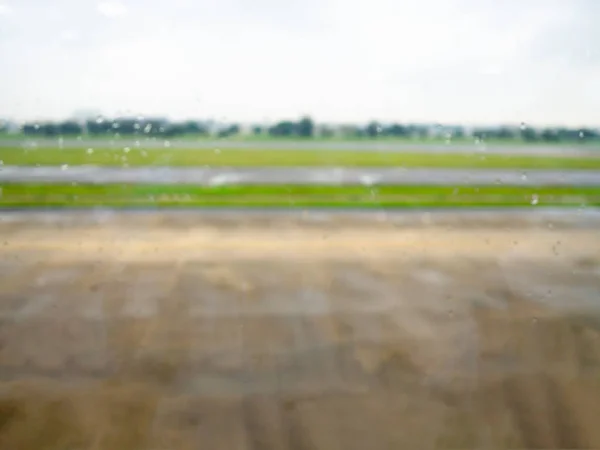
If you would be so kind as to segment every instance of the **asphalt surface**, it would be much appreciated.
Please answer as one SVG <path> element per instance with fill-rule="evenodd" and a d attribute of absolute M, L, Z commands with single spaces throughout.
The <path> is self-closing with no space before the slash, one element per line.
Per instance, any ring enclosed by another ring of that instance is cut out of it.
<path fill-rule="evenodd" d="M 600 185 L 600 171 L 512 170 L 480 169 L 416 169 L 394 168 L 213 168 L 180 168 L 158 167 L 116 168 L 91 166 L 36 167 L 5 166 L 0 169 L 0 182 L 23 183 L 85 183 L 102 184 L 119 183 L 190 184 L 206 186 L 233 185 L 239 184 L 248 185 L 284 185 L 288 184 L 307 185 L 362 185 L 366 186 L 377 185 L 503 185 L 526 186 L 553 185 L 560 186 L 583 185 L 589 186 Z"/>
<path fill-rule="evenodd" d="M 269 149 L 288 150 L 304 149 L 309 150 L 337 150 L 341 151 L 354 150 L 389 152 L 466 153 L 481 153 L 515 155 L 558 156 L 600 156 L 600 146 L 574 145 L 527 145 L 511 144 L 507 145 L 472 143 L 425 144 L 420 142 L 411 143 L 403 142 L 386 142 L 368 141 L 364 142 L 306 141 L 257 141 L 253 142 L 235 141 L 201 140 L 178 140 L 148 139 L 140 138 L 139 140 L 133 139 L 71 139 L 67 140 L 53 139 L 0 140 L 0 147 L 22 146 L 26 148 L 54 148 L 58 147 L 67 148 L 79 148 L 84 147 L 121 149 L 126 146 L 131 147 L 138 146 L 146 148 L 199 149 L 235 148 L 253 150 Z"/>

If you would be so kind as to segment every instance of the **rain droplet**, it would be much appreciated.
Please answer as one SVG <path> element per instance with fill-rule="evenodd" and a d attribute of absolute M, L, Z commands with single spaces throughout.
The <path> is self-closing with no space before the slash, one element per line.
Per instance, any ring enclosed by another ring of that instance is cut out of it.
<path fill-rule="evenodd" d="M 147 155 L 147 152 L 145 151 L 141 151 L 141 155 L 144 157 L 148 156 Z"/>
<path fill-rule="evenodd" d="M 4 163 L 3 160 L 0 160 L 0 165 L 1 167 Z"/>
<path fill-rule="evenodd" d="M 537 194 L 533 194 L 531 200 L 531 205 L 537 205 L 539 202 L 539 198 Z"/>
<path fill-rule="evenodd" d="M 147 124 L 144 128 L 144 132 L 147 133 L 148 133 L 152 130 L 152 126 L 151 124 Z"/>
<path fill-rule="evenodd" d="M 214 150 L 215 155 L 216 154 L 220 154 L 221 152 L 221 150 L 217 148 L 217 149 Z"/>
<path fill-rule="evenodd" d="M 528 179 L 527 175 L 524 171 L 521 175 L 521 181 L 522 179 L 524 181 Z"/>
<path fill-rule="evenodd" d="M 521 130 L 525 130 L 527 126 L 525 123 L 526 122 L 521 122 L 520 127 Z"/>
<path fill-rule="evenodd" d="M 88 148 L 86 152 L 88 154 L 92 154 L 94 152 L 93 148 Z"/>
<path fill-rule="evenodd" d="M 535 324 L 534 325 L 538 323 L 538 318 L 534 317 L 535 318 L 532 318 L 531 322 L 533 323 L 531 324 Z"/>
<path fill-rule="evenodd" d="M 579 133 L 579 137 L 582 138 L 584 137 L 584 135 L 583 131 L 580 131 Z"/>
<path fill-rule="evenodd" d="M 125 153 L 129 153 L 130 152 L 130 148 L 128 147 L 124 147 L 124 149 L 123 149 Z"/>
<path fill-rule="evenodd" d="M 64 164 L 62 165 L 61 166 L 61 170 L 63 170 L 63 171 L 68 169 L 69 165 L 68 167 L 68 164 Z"/>
<path fill-rule="evenodd" d="M 104 118 L 102 116 L 98 116 L 96 119 L 96 123 L 100 124 L 104 122 Z"/>
<path fill-rule="evenodd" d="M 138 140 L 135 141 L 135 146 L 138 147 L 140 146 L 140 141 Z"/>
<path fill-rule="evenodd" d="M 168 147 L 167 148 L 171 146 L 171 145 L 170 141 L 166 140 L 165 142 L 164 140 L 164 147 Z"/>

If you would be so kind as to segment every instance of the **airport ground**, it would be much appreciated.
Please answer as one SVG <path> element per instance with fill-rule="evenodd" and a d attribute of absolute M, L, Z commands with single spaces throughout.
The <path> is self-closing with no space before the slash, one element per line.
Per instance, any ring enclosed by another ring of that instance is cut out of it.
<path fill-rule="evenodd" d="M 600 224 L 597 213 L 538 212 L 409 213 L 213 212 L 106 212 L 2 213 L 0 228 L 0 448 L 29 449 L 260 449 L 529 448 L 598 448 L 600 407 Z"/>

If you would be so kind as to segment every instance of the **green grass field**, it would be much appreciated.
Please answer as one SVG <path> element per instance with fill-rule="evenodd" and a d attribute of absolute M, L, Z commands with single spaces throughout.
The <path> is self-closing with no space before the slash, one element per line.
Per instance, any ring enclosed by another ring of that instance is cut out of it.
<path fill-rule="evenodd" d="M 1 185 L 0 208 L 29 207 L 92 207 L 96 206 L 117 207 L 273 207 L 296 208 L 319 207 L 368 208 L 409 208 L 490 207 L 589 206 L 600 206 L 600 187 L 525 187 L 495 186 L 475 187 L 471 186 L 455 187 L 425 186 L 385 186 L 374 188 L 359 186 L 332 187 L 328 186 L 232 186 L 210 187 L 163 185 L 74 185 L 6 184 Z"/>
<path fill-rule="evenodd" d="M 227 166 L 248 167 L 280 167 L 303 166 L 307 167 L 326 166 L 369 167 L 391 166 L 411 168 L 469 168 L 536 169 L 600 169 L 600 156 L 591 158 L 551 156 L 510 155 L 488 154 L 435 154 L 420 152 L 409 153 L 342 150 L 270 149 L 155 149 L 129 148 L 125 149 L 49 148 L 27 149 L 16 147 L 0 148 L 0 161 L 5 165 L 36 166 L 91 165 L 121 167 L 126 166 L 200 166 L 223 167 Z"/>

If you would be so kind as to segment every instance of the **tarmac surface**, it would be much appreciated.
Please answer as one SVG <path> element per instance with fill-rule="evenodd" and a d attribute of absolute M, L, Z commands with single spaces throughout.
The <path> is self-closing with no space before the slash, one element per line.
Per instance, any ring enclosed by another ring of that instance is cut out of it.
<path fill-rule="evenodd" d="M 275 185 L 295 184 L 300 185 L 419 185 L 423 184 L 449 186 L 476 185 L 499 185 L 532 186 L 548 185 L 563 186 L 600 186 L 600 171 L 586 170 L 563 171 L 559 170 L 507 170 L 485 169 L 413 169 L 384 167 L 380 168 L 297 168 L 188 168 L 154 167 L 119 168 L 86 166 L 39 167 L 5 166 L 0 168 L 0 182 L 23 183 L 91 183 L 99 184 L 118 183 L 183 184 L 210 186 L 245 184 L 254 185 L 260 184 Z"/>
<path fill-rule="evenodd" d="M 395 214 L 364 213 L 154 212 L 5 213 L 0 218 L 0 448 L 23 449 L 232 449 L 348 450 L 414 448 L 600 448 L 600 226 L 600 216 L 595 209 L 578 214 L 551 209 L 526 213 L 485 211 Z"/>

